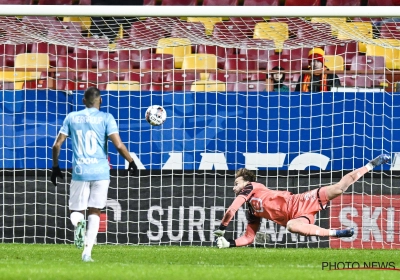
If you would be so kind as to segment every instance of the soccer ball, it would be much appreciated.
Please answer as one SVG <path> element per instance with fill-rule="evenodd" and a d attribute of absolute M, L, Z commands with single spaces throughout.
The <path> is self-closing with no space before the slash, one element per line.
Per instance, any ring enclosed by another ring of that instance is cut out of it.
<path fill-rule="evenodd" d="M 146 121 L 150 124 L 154 126 L 158 126 L 162 125 L 165 121 L 167 117 L 166 111 L 165 110 L 162 106 L 158 105 L 152 105 L 146 110 L 145 117 Z"/>

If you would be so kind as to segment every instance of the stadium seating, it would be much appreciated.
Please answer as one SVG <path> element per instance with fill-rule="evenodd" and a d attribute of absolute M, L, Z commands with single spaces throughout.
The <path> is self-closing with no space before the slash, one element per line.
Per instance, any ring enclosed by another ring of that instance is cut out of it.
<path fill-rule="evenodd" d="M 379 34 L 380 38 L 389 39 L 400 39 L 400 28 L 398 23 L 394 22 L 382 22 L 382 23 L 379 30 Z"/>
<path fill-rule="evenodd" d="M 325 55 L 339 55 L 343 57 L 346 69 L 350 69 L 350 68 L 352 61 L 353 56 L 357 55 L 359 52 L 358 47 L 358 43 L 353 41 L 348 42 L 344 41 L 345 42 L 335 45 L 331 45 L 325 46 Z"/>
<path fill-rule="evenodd" d="M 199 22 L 203 23 L 205 27 L 206 35 L 212 35 L 214 26 L 217 22 L 222 22 L 222 17 L 188 17 L 187 20 L 189 22 Z"/>
<path fill-rule="evenodd" d="M 226 87 L 225 83 L 217 81 L 199 80 L 194 82 L 193 81 L 190 91 L 192 91 L 199 92 L 197 91 L 203 92 L 207 92 L 226 91 Z"/>
<path fill-rule="evenodd" d="M 228 48 L 216 46 L 206 45 L 197 45 L 195 49 L 195 52 L 199 54 L 212 54 L 216 56 L 217 58 L 217 62 L 218 68 L 223 69 L 225 64 L 226 58 L 229 54 L 230 55 L 234 53 L 234 48 Z"/>
<path fill-rule="evenodd" d="M 272 70 L 273 68 L 277 66 L 282 67 L 285 71 L 294 72 L 298 72 L 302 69 L 301 65 L 302 65 L 301 61 L 301 57 L 298 57 L 286 55 L 273 55 L 269 57 L 268 66 L 267 70 Z"/>
<path fill-rule="evenodd" d="M 4 62 L 2 62 L 4 66 L 13 67 L 14 67 L 14 64 L 15 56 L 19 54 L 27 52 L 26 51 L 26 45 L 24 44 L 16 44 L 18 45 L 10 44 L 0 44 L 0 60 Z"/>
<path fill-rule="evenodd" d="M 171 37 L 180 38 L 188 38 L 193 37 L 201 39 L 206 39 L 207 37 L 205 31 L 205 27 L 203 23 L 199 22 L 188 22 L 178 21 L 172 26 L 171 31 Z"/>
<path fill-rule="evenodd" d="M 0 5 L 29 5 L 33 4 L 34 1 L 32 0 L 0 0 Z"/>
<path fill-rule="evenodd" d="M 261 22 L 255 25 L 253 38 L 258 39 L 264 39 L 273 40 L 275 43 L 276 48 L 279 49 L 283 46 L 283 42 L 289 38 L 288 26 L 286 23 L 280 22 L 265 22 L 261 23 Z"/>
<path fill-rule="evenodd" d="M 358 75 L 360 74 L 354 75 L 348 75 L 338 74 L 338 76 L 342 86 L 347 87 L 355 87 L 366 88 L 370 88 L 373 86 L 373 82 L 371 78 L 366 75 Z"/>
<path fill-rule="evenodd" d="M 352 59 L 350 70 L 357 70 L 366 71 L 377 70 L 381 70 L 385 69 L 385 58 L 382 56 L 374 56 L 358 55 L 354 55 Z"/>
<path fill-rule="evenodd" d="M 131 81 L 130 82 L 124 81 L 113 81 L 115 82 L 107 83 L 106 86 L 106 90 L 125 91 L 138 91 L 141 89 L 140 84 L 139 82 L 135 82 Z"/>
<path fill-rule="evenodd" d="M 157 44 L 160 39 L 165 38 L 169 36 L 169 31 L 161 25 L 155 21 L 147 20 L 143 20 L 145 21 L 140 21 L 132 23 L 131 27 L 129 30 L 129 38 L 132 44 L 138 47 L 146 47 L 150 48 Z"/>
<path fill-rule="evenodd" d="M 197 70 L 196 72 L 192 71 L 188 71 L 180 72 L 175 71 L 173 72 L 168 72 L 166 75 L 163 86 L 165 91 L 166 90 L 190 90 L 190 88 L 193 82 L 200 79 L 200 74 Z"/>
<path fill-rule="evenodd" d="M 238 0 L 203 0 L 203 6 L 234 6 L 238 5 Z"/>
<path fill-rule="evenodd" d="M 186 6 L 190 5 L 192 6 L 197 4 L 197 0 L 162 0 L 162 5 L 173 5 Z"/>
<path fill-rule="evenodd" d="M 50 65 L 51 66 L 55 67 L 57 63 L 58 56 L 64 56 L 67 54 L 68 50 L 67 46 L 61 45 L 59 45 L 49 44 L 45 42 L 40 42 L 42 43 L 33 43 L 31 48 L 31 52 L 34 53 L 44 53 L 49 55 Z"/>
<path fill-rule="evenodd" d="M 141 69 L 152 70 L 156 70 L 173 69 L 174 67 L 174 59 L 173 55 L 169 54 L 158 54 L 148 53 L 150 54 L 143 55 L 141 60 L 140 67 Z"/>
<path fill-rule="evenodd" d="M 319 0 L 285 0 L 285 6 L 319 6 L 321 5 L 321 1 Z"/>
<path fill-rule="evenodd" d="M 198 53 L 200 54 L 195 54 L 187 55 L 184 57 L 182 65 L 182 69 L 189 69 L 193 70 L 197 69 L 202 70 L 216 70 L 217 68 L 217 59 L 216 55 L 212 54 L 204 54 Z"/>
<path fill-rule="evenodd" d="M 72 5 L 74 1 L 72 0 L 39 0 L 38 3 L 40 5 Z"/>
<path fill-rule="evenodd" d="M 249 60 L 247 56 L 243 54 L 239 54 L 235 55 L 228 55 L 224 66 L 224 69 L 229 70 L 239 70 L 245 72 L 258 70 L 259 69 L 258 64 L 256 60 Z"/>
<path fill-rule="evenodd" d="M 325 55 L 324 58 L 324 64 L 327 69 L 332 71 L 335 70 L 344 70 L 344 61 L 342 56 L 338 55 Z"/>
<path fill-rule="evenodd" d="M 156 0 L 144 0 L 143 3 L 143 5 L 156 5 Z"/>
<path fill-rule="evenodd" d="M 228 22 L 218 22 L 214 25 L 213 34 L 213 39 L 215 39 L 215 41 L 220 41 L 224 43 L 230 44 L 239 43 L 239 42 L 248 38 L 253 34 L 252 30 L 244 30 L 233 22 L 226 21 Z"/>
<path fill-rule="evenodd" d="M 239 54 L 244 55 L 246 55 L 249 61 L 254 61 L 258 64 L 257 69 L 263 70 L 267 68 L 268 61 L 270 56 L 275 54 L 275 50 L 269 49 L 256 49 L 242 48 L 239 50 Z"/>
<path fill-rule="evenodd" d="M 280 1 L 278 0 L 244 0 L 243 5 L 246 6 L 278 6 Z"/>
<path fill-rule="evenodd" d="M 118 77 L 117 77 L 116 73 L 109 71 L 99 71 L 93 72 L 85 71 L 83 73 L 81 81 L 79 81 L 77 85 L 77 89 L 82 90 L 83 90 L 89 87 L 94 86 L 98 87 L 101 90 L 105 90 L 107 86 L 108 83 L 111 82 L 118 81 Z"/>
<path fill-rule="evenodd" d="M 163 38 L 158 41 L 156 52 L 158 54 L 169 54 L 173 55 L 174 59 L 174 67 L 176 68 L 180 68 L 182 67 L 183 57 L 192 53 L 192 48 L 190 39 L 184 38 Z"/>
<path fill-rule="evenodd" d="M 394 0 L 368 0 L 368 6 L 392 6 L 396 5 Z"/>
<path fill-rule="evenodd" d="M 308 55 L 310 50 L 312 50 L 312 48 L 310 47 L 303 47 L 301 48 L 284 48 L 281 53 L 283 55 L 288 56 L 290 60 L 299 59 L 300 59 L 301 63 L 301 68 L 305 70 L 307 70 L 309 67 L 309 62 Z"/>
<path fill-rule="evenodd" d="M 234 90 L 235 91 L 254 92 L 266 91 L 266 86 L 267 86 L 265 81 L 242 81 L 244 82 L 239 82 L 235 83 Z"/>
<path fill-rule="evenodd" d="M 361 0 L 327 0 L 326 2 L 326 6 L 361 6 Z"/>
<path fill-rule="evenodd" d="M 400 69 L 400 53 L 398 48 L 400 47 L 400 40 L 392 39 L 373 39 L 378 41 L 377 42 L 376 44 L 367 44 L 366 47 L 366 55 L 371 56 L 383 56 L 385 59 L 385 66 L 389 69 Z M 391 48 L 390 46 L 394 46 L 396 48 Z"/>
<path fill-rule="evenodd" d="M 229 91 L 233 91 L 235 87 L 235 84 L 244 80 L 244 78 L 248 75 L 245 73 L 227 73 L 229 72 L 224 73 L 218 72 L 220 73 L 210 73 L 208 79 L 210 81 L 217 81 L 224 82 L 226 85 L 226 90 Z"/>

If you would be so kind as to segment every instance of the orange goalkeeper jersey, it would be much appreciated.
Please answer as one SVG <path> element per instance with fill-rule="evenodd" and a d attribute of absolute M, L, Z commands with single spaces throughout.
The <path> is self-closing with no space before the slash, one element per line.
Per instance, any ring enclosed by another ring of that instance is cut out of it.
<path fill-rule="evenodd" d="M 288 208 L 288 203 L 293 193 L 286 191 L 279 191 L 271 190 L 262 184 L 253 182 L 243 188 L 225 214 L 222 220 L 222 225 L 227 226 L 239 208 L 246 202 L 248 203 L 249 211 L 250 212 L 248 216 L 249 222 L 252 222 L 253 218 L 264 218 L 275 222 L 281 225 L 285 226 L 289 219 Z"/>

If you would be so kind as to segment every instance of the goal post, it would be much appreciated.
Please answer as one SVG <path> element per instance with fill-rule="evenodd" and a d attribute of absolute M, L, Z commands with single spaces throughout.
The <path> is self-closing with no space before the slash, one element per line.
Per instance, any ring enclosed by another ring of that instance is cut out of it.
<path fill-rule="evenodd" d="M 234 198 L 233 187 L 235 169 L 245 167 L 255 171 L 258 181 L 273 189 L 299 193 L 338 182 L 345 173 L 364 165 L 380 153 L 389 153 L 393 159 L 392 163 L 373 171 L 351 187 L 343 196 L 332 201 L 331 207 L 317 214 L 316 224 L 326 228 L 355 227 L 355 237 L 340 240 L 314 237 L 301 237 L 287 232 L 285 227 L 264 219 L 253 246 L 275 247 L 400 248 L 400 201 L 399 174 L 400 94 L 400 22 L 395 18 L 400 12 L 398 7 L 267 7 L 71 6 L 22 6 L 4 5 L 0 11 L 0 149 L 1 191 L 0 224 L 2 242 L 72 243 L 74 231 L 69 220 L 68 195 L 72 164 L 71 146 L 68 139 L 60 154 L 60 165 L 67 178 L 55 188 L 48 179 L 52 165 L 51 147 L 66 115 L 84 107 L 81 101 L 86 87 L 95 86 L 102 90 L 102 110 L 112 113 L 118 124 L 121 137 L 138 165 L 139 177 L 127 176 L 127 164 L 111 144 L 109 150 L 111 181 L 107 206 L 102 213 L 98 243 L 111 244 L 214 245 L 213 231 Z M 143 116 L 150 105 L 162 105 L 169 116 L 163 126 L 151 127 Z M 246 208 L 242 207 L 226 231 L 229 238 L 235 238 L 243 234 L 246 227 Z"/>

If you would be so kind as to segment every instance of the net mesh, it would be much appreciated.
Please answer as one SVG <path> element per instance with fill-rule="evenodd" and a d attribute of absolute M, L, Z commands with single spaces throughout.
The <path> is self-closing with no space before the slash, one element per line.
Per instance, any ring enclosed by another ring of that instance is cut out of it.
<path fill-rule="evenodd" d="M 0 17 L 1 115 L 2 193 L 1 222 L 3 242 L 72 242 L 73 230 L 68 218 L 67 197 L 72 155 L 68 143 L 60 156 L 60 164 L 68 177 L 55 190 L 46 179 L 51 166 L 51 146 L 66 114 L 81 109 L 82 90 L 94 85 L 103 91 L 103 109 L 113 114 L 117 120 L 121 136 L 141 170 L 139 178 L 128 177 L 122 170 L 127 167 L 114 148 L 110 146 L 111 184 L 106 210 L 102 214 L 98 242 L 117 244 L 152 244 L 213 245 L 212 232 L 235 197 L 231 190 L 234 170 L 243 166 L 256 171 L 259 181 L 274 189 L 299 193 L 337 182 L 346 171 L 360 167 L 379 153 L 386 152 L 394 156 L 393 166 L 386 166 L 354 185 L 348 195 L 336 200 L 331 209 L 318 214 L 316 224 L 326 228 L 354 227 L 358 230 L 354 239 L 331 241 L 327 238 L 303 237 L 288 233 L 285 228 L 264 219 L 254 245 L 282 247 L 329 247 L 396 248 L 400 246 L 398 233 L 400 216 L 398 176 L 391 171 L 400 170 L 398 155 L 400 144 L 398 140 L 400 99 L 396 93 L 400 60 L 399 52 L 400 32 L 396 19 L 354 18 L 173 17 L 132 18 L 8 16 Z M 169 114 L 166 123 L 156 129 L 144 121 L 144 111 L 152 104 L 161 104 Z M 246 225 L 245 210 L 241 208 L 226 233 L 234 238 L 243 234 Z M 304 77 L 311 73 L 310 62 L 316 56 L 326 68 L 318 69 L 325 78 L 314 85 Z M 280 86 L 276 89 L 272 81 L 274 74 L 279 74 Z"/>

